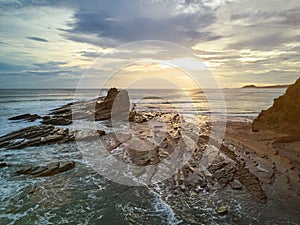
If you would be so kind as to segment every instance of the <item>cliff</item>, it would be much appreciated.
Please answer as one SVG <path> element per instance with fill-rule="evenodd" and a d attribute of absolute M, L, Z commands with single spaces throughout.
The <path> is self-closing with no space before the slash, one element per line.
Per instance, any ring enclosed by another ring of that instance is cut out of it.
<path fill-rule="evenodd" d="M 253 120 L 252 127 L 252 131 L 256 132 L 260 130 L 273 130 L 289 134 L 295 136 L 300 135 L 300 78 L 294 83 L 295 84 L 290 85 L 284 95 L 283 95 L 278 98 L 274 99 L 273 106 L 266 110 L 261 111 L 257 118 Z"/>

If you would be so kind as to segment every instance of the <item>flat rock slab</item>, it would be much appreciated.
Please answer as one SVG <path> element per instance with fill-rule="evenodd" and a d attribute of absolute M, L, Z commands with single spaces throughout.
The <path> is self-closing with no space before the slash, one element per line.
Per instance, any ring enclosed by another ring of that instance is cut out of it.
<path fill-rule="evenodd" d="M 0 147 L 11 149 L 18 149 L 33 146 L 37 146 L 56 143 L 63 143 L 75 140 L 74 139 L 74 134 L 65 128 L 57 128 L 51 125 L 37 125 L 35 126 L 31 126 L 11 133 L 0 137 Z"/>
<path fill-rule="evenodd" d="M 97 130 L 92 132 L 75 130 L 76 131 L 71 131 L 67 128 L 61 128 L 55 127 L 51 125 L 38 125 L 34 126 L 31 126 L 11 133 L 0 137 L 0 148 L 13 149 L 19 149 L 27 147 L 45 145 L 50 144 L 63 143 L 74 142 L 75 140 L 80 141 L 88 141 L 93 140 L 105 134 L 105 132 L 101 130 Z"/>
<path fill-rule="evenodd" d="M 31 122 L 32 122 L 38 119 L 42 119 L 40 118 L 42 117 L 36 114 L 24 114 L 16 116 L 15 116 L 8 119 L 9 120 L 25 120 Z"/>
<path fill-rule="evenodd" d="M 73 169 L 75 166 L 75 162 L 73 161 L 67 161 L 63 162 L 54 162 L 50 163 L 45 166 L 27 166 L 23 167 L 15 172 L 16 175 L 28 175 L 36 177 L 42 177 L 51 176 Z"/>

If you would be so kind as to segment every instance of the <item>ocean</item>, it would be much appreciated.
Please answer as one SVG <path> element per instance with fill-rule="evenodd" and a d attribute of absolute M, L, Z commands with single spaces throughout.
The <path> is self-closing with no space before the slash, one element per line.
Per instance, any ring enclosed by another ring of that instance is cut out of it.
<path fill-rule="evenodd" d="M 161 196 L 145 187 L 130 187 L 115 183 L 103 177 L 93 170 L 91 166 L 85 163 L 75 144 L 57 144 L 45 146 L 32 147 L 16 150 L 7 150 L 0 148 L 0 159 L 11 165 L 10 167 L 0 168 L 0 224 L 118 224 L 193 224 L 183 219 L 172 210 L 173 206 L 164 201 Z M 138 110 L 171 112 L 178 112 L 183 114 L 204 115 L 214 114 L 225 116 L 230 120 L 245 120 L 250 121 L 257 116 L 262 109 L 266 109 L 272 105 L 273 99 L 283 94 L 286 89 L 278 88 L 256 89 L 246 88 L 248 89 L 223 89 L 224 99 L 219 96 L 212 98 L 216 105 L 225 101 L 226 109 L 215 107 L 212 113 L 206 99 L 206 94 L 198 90 L 129 90 L 130 102 L 135 103 Z M 9 117 L 26 113 L 46 115 L 50 110 L 71 102 L 75 100 L 85 99 L 96 97 L 95 90 L 53 89 L 15 90 L 2 90 L 0 92 L 0 136 L 31 125 L 39 124 L 39 121 L 32 122 L 20 121 L 8 121 Z M 235 212 L 245 224 L 273 224 L 281 218 L 283 222 L 289 222 L 289 216 L 279 217 L 280 213 L 277 209 L 271 210 L 265 205 L 257 205 L 249 194 L 242 191 L 238 194 L 227 190 L 223 192 L 203 193 L 199 200 L 199 220 L 196 224 L 231 224 L 226 217 L 218 217 L 215 212 L 215 207 L 222 202 L 228 204 L 231 210 Z M 77 162 L 75 169 L 52 177 L 41 178 L 17 177 L 13 175 L 14 167 L 31 164 L 43 164 L 60 160 L 73 160 Z M 28 194 L 32 188 L 39 189 L 34 195 Z M 102 90 L 97 95 L 105 95 L 106 91 Z"/>

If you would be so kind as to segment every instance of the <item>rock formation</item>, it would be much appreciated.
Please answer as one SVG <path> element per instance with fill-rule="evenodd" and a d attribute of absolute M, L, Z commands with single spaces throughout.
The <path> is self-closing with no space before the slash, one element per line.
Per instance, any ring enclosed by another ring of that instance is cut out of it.
<path fill-rule="evenodd" d="M 277 131 L 291 135 L 296 136 L 300 136 L 300 77 L 293 85 L 289 86 L 285 94 L 274 100 L 273 106 L 266 110 L 263 110 L 253 122 L 252 127 L 252 131 L 256 132 L 260 130 L 272 130 Z"/>
<path fill-rule="evenodd" d="M 73 161 L 67 161 L 65 162 L 54 162 L 50 163 L 45 166 L 29 166 L 23 167 L 15 172 L 16 175 L 30 175 L 36 177 L 42 177 L 51 176 L 70 170 L 74 168 L 75 166 L 75 162 Z"/>
<path fill-rule="evenodd" d="M 209 127 L 203 128 L 200 135 L 200 128 L 192 129 L 193 124 L 184 124 L 183 119 L 180 115 L 175 113 L 141 112 L 134 110 L 129 110 L 130 103 L 127 91 L 119 91 L 114 88 L 109 90 L 107 96 L 85 101 L 73 102 L 51 111 L 50 115 L 43 117 L 42 124 L 28 127 L 0 137 L 0 148 L 15 149 L 48 144 L 55 144 L 78 141 L 88 149 L 91 141 L 100 140 L 106 151 L 121 162 L 142 168 L 138 171 L 132 171 L 133 176 L 150 185 L 153 180 L 156 169 L 160 169 L 162 173 L 170 170 L 172 175 L 164 185 L 166 189 L 175 192 L 189 193 L 205 189 L 209 190 L 212 186 L 223 187 L 231 185 L 234 189 L 245 189 L 262 201 L 266 201 L 266 196 L 257 177 L 252 173 L 245 166 L 229 148 L 223 145 L 211 164 L 204 169 L 202 162 L 207 161 L 211 158 L 209 150 L 206 150 L 209 138 Z M 117 133 L 113 132 L 107 134 L 101 130 L 72 130 L 68 128 L 53 126 L 57 125 L 69 125 L 74 120 L 89 120 L 93 121 L 110 120 L 112 124 L 126 121 L 130 128 L 130 132 Z M 44 166 L 28 166 L 17 171 L 16 174 L 22 174 L 34 176 L 50 176 L 73 168 L 74 162 L 55 162 Z M 198 140 L 193 147 L 188 143 L 192 140 Z M 189 156 L 190 158 L 187 163 L 183 159 Z M 186 131 L 182 134 L 183 125 Z"/>
<path fill-rule="evenodd" d="M 31 126 L 11 133 L 0 137 L 0 148 L 13 149 L 19 149 L 27 147 L 44 145 L 62 143 L 66 143 L 76 141 L 74 140 L 81 141 L 89 141 L 97 138 L 104 135 L 106 133 L 102 130 L 92 131 L 81 131 L 79 130 L 71 131 L 67 128 L 59 128 L 52 125 L 34 125 L 36 126 Z"/>
<path fill-rule="evenodd" d="M 52 110 L 48 117 L 44 117 L 42 122 L 43 124 L 62 125 L 68 125 L 72 123 L 72 120 L 78 120 L 82 119 L 94 121 L 98 121 L 110 119 L 113 115 L 117 115 L 122 117 L 128 118 L 129 114 L 130 104 L 129 99 L 128 92 L 125 90 L 120 91 L 115 88 L 111 88 L 105 97 L 100 97 L 93 99 L 85 101 L 81 101 L 70 103 L 56 109 Z M 113 106 L 117 104 L 117 108 Z"/>
<path fill-rule="evenodd" d="M 42 117 L 36 114 L 23 114 L 21 115 L 15 116 L 8 119 L 9 120 L 28 120 L 26 121 L 32 122 L 36 120 L 41 118 Z"/>

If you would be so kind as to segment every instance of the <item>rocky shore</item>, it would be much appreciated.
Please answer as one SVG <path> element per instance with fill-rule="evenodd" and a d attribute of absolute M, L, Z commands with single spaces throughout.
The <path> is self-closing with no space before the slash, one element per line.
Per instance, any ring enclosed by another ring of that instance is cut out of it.
<path fill-rule="evenodd" d="M 184 203 L 185 207 L 176 212 L 185 217 L 185 211 L 197 210 L 197 196 L 202 193 L 229 188 L 236 191 L 242 190 L 249 192 L 259 203 L 266 203 L 268 199 L 278 194 L 294 202 L 298 200 L 300 195 L 300 184 L 299 173 L 300 169 L 299 144 L 298 139 L 288 139 L 293 135 L 298 137 L 296 128 L 288 131 L 294 133 L 283 134 L 277 132 L 277 128 L 284 129 L 276 125 L 276 132 L 267 130 L 271 127 L 264 122 L 269 113 L 274 114 L 271 109 L 262 113 L 252 124 L 248 122 L 228 122 L 225 138 L 219 149 L 209 143 L 210 127 L 209 121 L 202 126 L 190 131 L 185 127 L 194 126 L 184 121 L 180 114 L 169 113 L 137 112 L 130 104 L 127 90 L 120 91 L 113 88 L 108 91 L 107 96 L 85 101 L 73 102 L 51 111 L 49 115 L 24 114 L 10 118 L 10 120 L 24 120 L 31 121 L 40 120 L 40 125 L 31 126 L 0 137 L 0 147 L 12 150 L 36 146 L 77 142 L 90 142 L 100 140 L 108 153 L 124 163 L 136 166 L 140 168 L 132 173 L 135 178 L 143 180 L 150 189 L 160 193 L 166 201 L 170 202 L 174 205 Z M 56 162 L 40 165 L 26 165 L 15 170 L 15 175 L 22 175 L 36 177 L 52 176 L 73 169 L 76 163 L 72 161 Z M 115 132 L 107 133 L 102 130 L 74 130 L 69 126 L 79 120 L 90 121 L 107 121 L 110 126 L 114 123 L 121 123 L 127 122 L 131 132 Z M 174 169 L 173 175 L 165 180 L 153 185 L 155 174 L 162 164 L 167 169 Z M 191 148 L 186 138 L 182 141 L 183 135 L 198 142 Z M 226 206 L 221 206 L 217 211 L 221 216 L 227 213 Z M 292 85 L 288 90 L 286 95 L 293 95 L 295 89 Z M 188 161 L 181 164 L 187 151 L 190 155 Z M 207 167 L 203 168 L 202 161 L 212 161 Z M 282 97 L 283 100 L 278 100 L 274 103 L 285 102 L 286 97 Z M 169 160 L 176 154 L 176 159 Z M 1 165 L 5 165 L 5 158 Z M 183 125 L 186 130 L 183 134 Z M 285 121 L 283 118 L 277 121 Z M 297 103 L 296 110 L 300 104 Z"/>
<path fill-rule="evenodd" d="M 253 122 L 252 126 L 252 130 L 255 132 L 262 130 L 272 130 L 278 132 L 287 134 L 293 137 L 299 141 L 300 139 L 300 81 L 300 77 L 296 82 L 288 87 L 285 94 L 275 99 L 273 106 L 266 110 L 261 111 L 259 115 Z"/>

